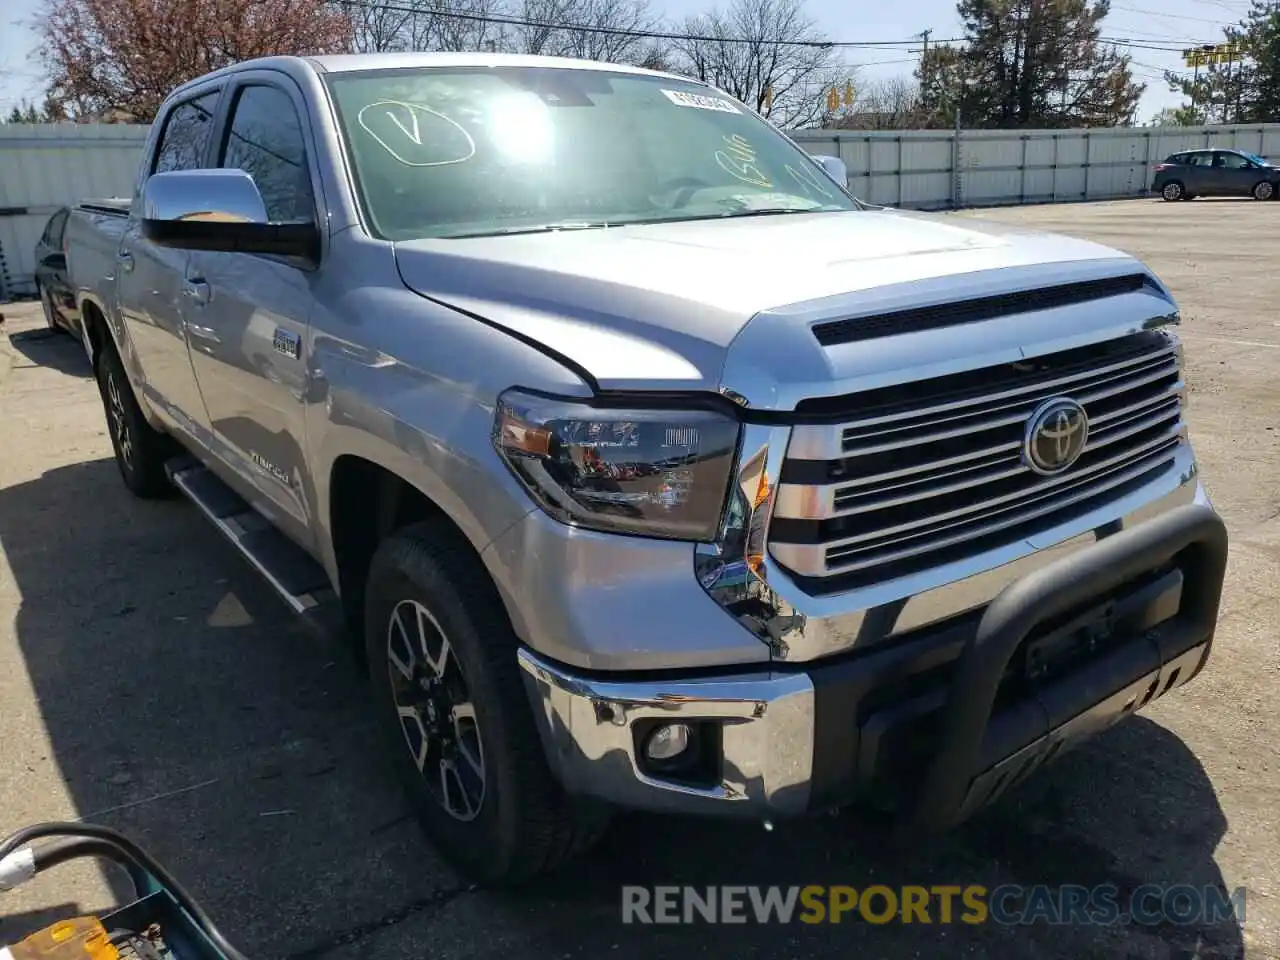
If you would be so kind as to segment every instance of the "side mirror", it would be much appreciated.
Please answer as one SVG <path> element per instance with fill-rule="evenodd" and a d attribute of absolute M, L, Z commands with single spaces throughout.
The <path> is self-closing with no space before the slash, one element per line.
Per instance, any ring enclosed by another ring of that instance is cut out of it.
<path fill-rule="evenodd" d="M 319 232 L 313 223 L 270 223 L 262 196 L 250 175 L 239 169 L 202 169 L 155 174 L 148 179 L 143 189 L 141 231 L 147 239 L 161 246 L 183 249 L 270 254 L 317 259 L 319 250 Z"/>
<path fill-rule="evenodd" d="M 812 158 L 824 171 L 834 181 L 843 189 L 848 189 L 848 174 L 846 165 L 840 158 L 826 155 L 816 155 Z"/>

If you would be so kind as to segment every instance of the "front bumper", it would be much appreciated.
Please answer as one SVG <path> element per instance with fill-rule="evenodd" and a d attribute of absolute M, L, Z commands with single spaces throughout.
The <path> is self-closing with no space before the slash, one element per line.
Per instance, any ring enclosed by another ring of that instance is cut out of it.
<path fill-rule="evenodd" d="M 805 665 L 776 663 L 756 671 L 637 679 L 601 678 L 555 664 L 526 649 L 519 655 L 549 761 L 566 789 L 626 807 L 686 812 L 785 817 L 865 799 L 895 809 L 917 828 L 943 829 L 990 802 L 1045 761 L 1192 678 L 1203 666 L 1213 639 L 1227 557 L 1226 527 L 1209 506 L 1201 503 L 1182 506 L 1041 567 L 1003 590 L 991 603 L 864 652 Z M 678 775 L 666 775 L 644 756 L 643 739 L 655 724 L 677 721 L 700 733 L 701 765 Z"/>

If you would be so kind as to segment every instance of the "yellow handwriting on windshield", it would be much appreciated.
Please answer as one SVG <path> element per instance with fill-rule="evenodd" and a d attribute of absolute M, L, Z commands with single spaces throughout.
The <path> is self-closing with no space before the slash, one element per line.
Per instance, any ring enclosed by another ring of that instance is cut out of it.
<path fill-rule="evenodd" d="M 715 154 L 716 162 L 727 172 L 741 181 L 764 188 L 772 188 L 772 183 L 759 168 L 756 163 L 757 153 L 748 141 L 739 134 L 723 137 L 728 149 L 717 150 Z"/>
<path fill-rule="evenodd" d="M 810 195 L 816 193 L 830 199 L 834 194 L 828 187 L 823 185 L 821 172 L 817 169 L 811 170 L 798 170 L 788 164 L 784 168 L 789 175 Z"/>

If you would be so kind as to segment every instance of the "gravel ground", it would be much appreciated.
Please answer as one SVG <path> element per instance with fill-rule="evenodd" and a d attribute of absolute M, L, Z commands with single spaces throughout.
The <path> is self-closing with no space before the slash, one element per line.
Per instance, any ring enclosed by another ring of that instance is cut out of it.
<path fill-rule="evenodd" d="M 500 895 L 468 888 L 438 860 L 411 822 L 374 742 L 361 679 L 341 646 L 306 633 L 225 543 L 184 502 L 142 503 L 127 495 L 111 462 L 100 402 L 79 345 L 70 337 L 47 335 L 35 304 L 6 304 L 0 335 L 0 703 L 5 723 L 0 768 L 0 832 L 42 819 L 82 817 L 127 830 L 167 863 L 249 955 L 313 959 L 445 957 L 931 957 L 946 951 L 977 957 L 1280 957 L 1280 763 L 1280 658 L 1277 654 L 1280 568 L 1280 380 L 1279 203 L 1128 201 L 967 213 L 1090 237 L 1144 257 L 1172 287 L 1182 303 L 1191 385 L 1190 418 L 1207 486 L 1232 529 L 1232 559 L 1215 655 L 1201 678 L 1052 766 L 1000 805 L 927 850 L 888 851 L 849 814 L 784 825 L 768 833 L 757 827 L 641 816 L 623 817 L 596 853 L 529 893 Z M 1114 884 L 1124 891 L 1152 882 L 1248 888 L 1245 923 L 1098 927 L 921 925 L 623 926 L 619 887 L 623 884 Z M 69 867 L 6 896 L 0 907 L 0 944 L 67 910 L 100 908 L 121 892 L 117 876 Z"/>

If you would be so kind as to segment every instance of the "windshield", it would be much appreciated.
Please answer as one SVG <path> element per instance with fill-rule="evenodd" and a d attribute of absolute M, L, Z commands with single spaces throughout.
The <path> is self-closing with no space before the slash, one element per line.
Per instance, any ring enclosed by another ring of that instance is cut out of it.
<path fill-rule="evenodd" d="M 1266 159 L 1255 154 L 1243 151 L 1240 151 L 1243 156 L 1252 162 L 1259 165 L 1267 165 L 1267 161 Z"/>
<path fill-rule="evenodd" d="M 375 233 L 387 239 L 458 237 L 777 213 L 854 210 L 859 208 L 806 154 L 762 120 L 707 87 L 663 77 L 559 68 L 441 68 L 329 75 L 329 83 L 367 220 Z"/>

